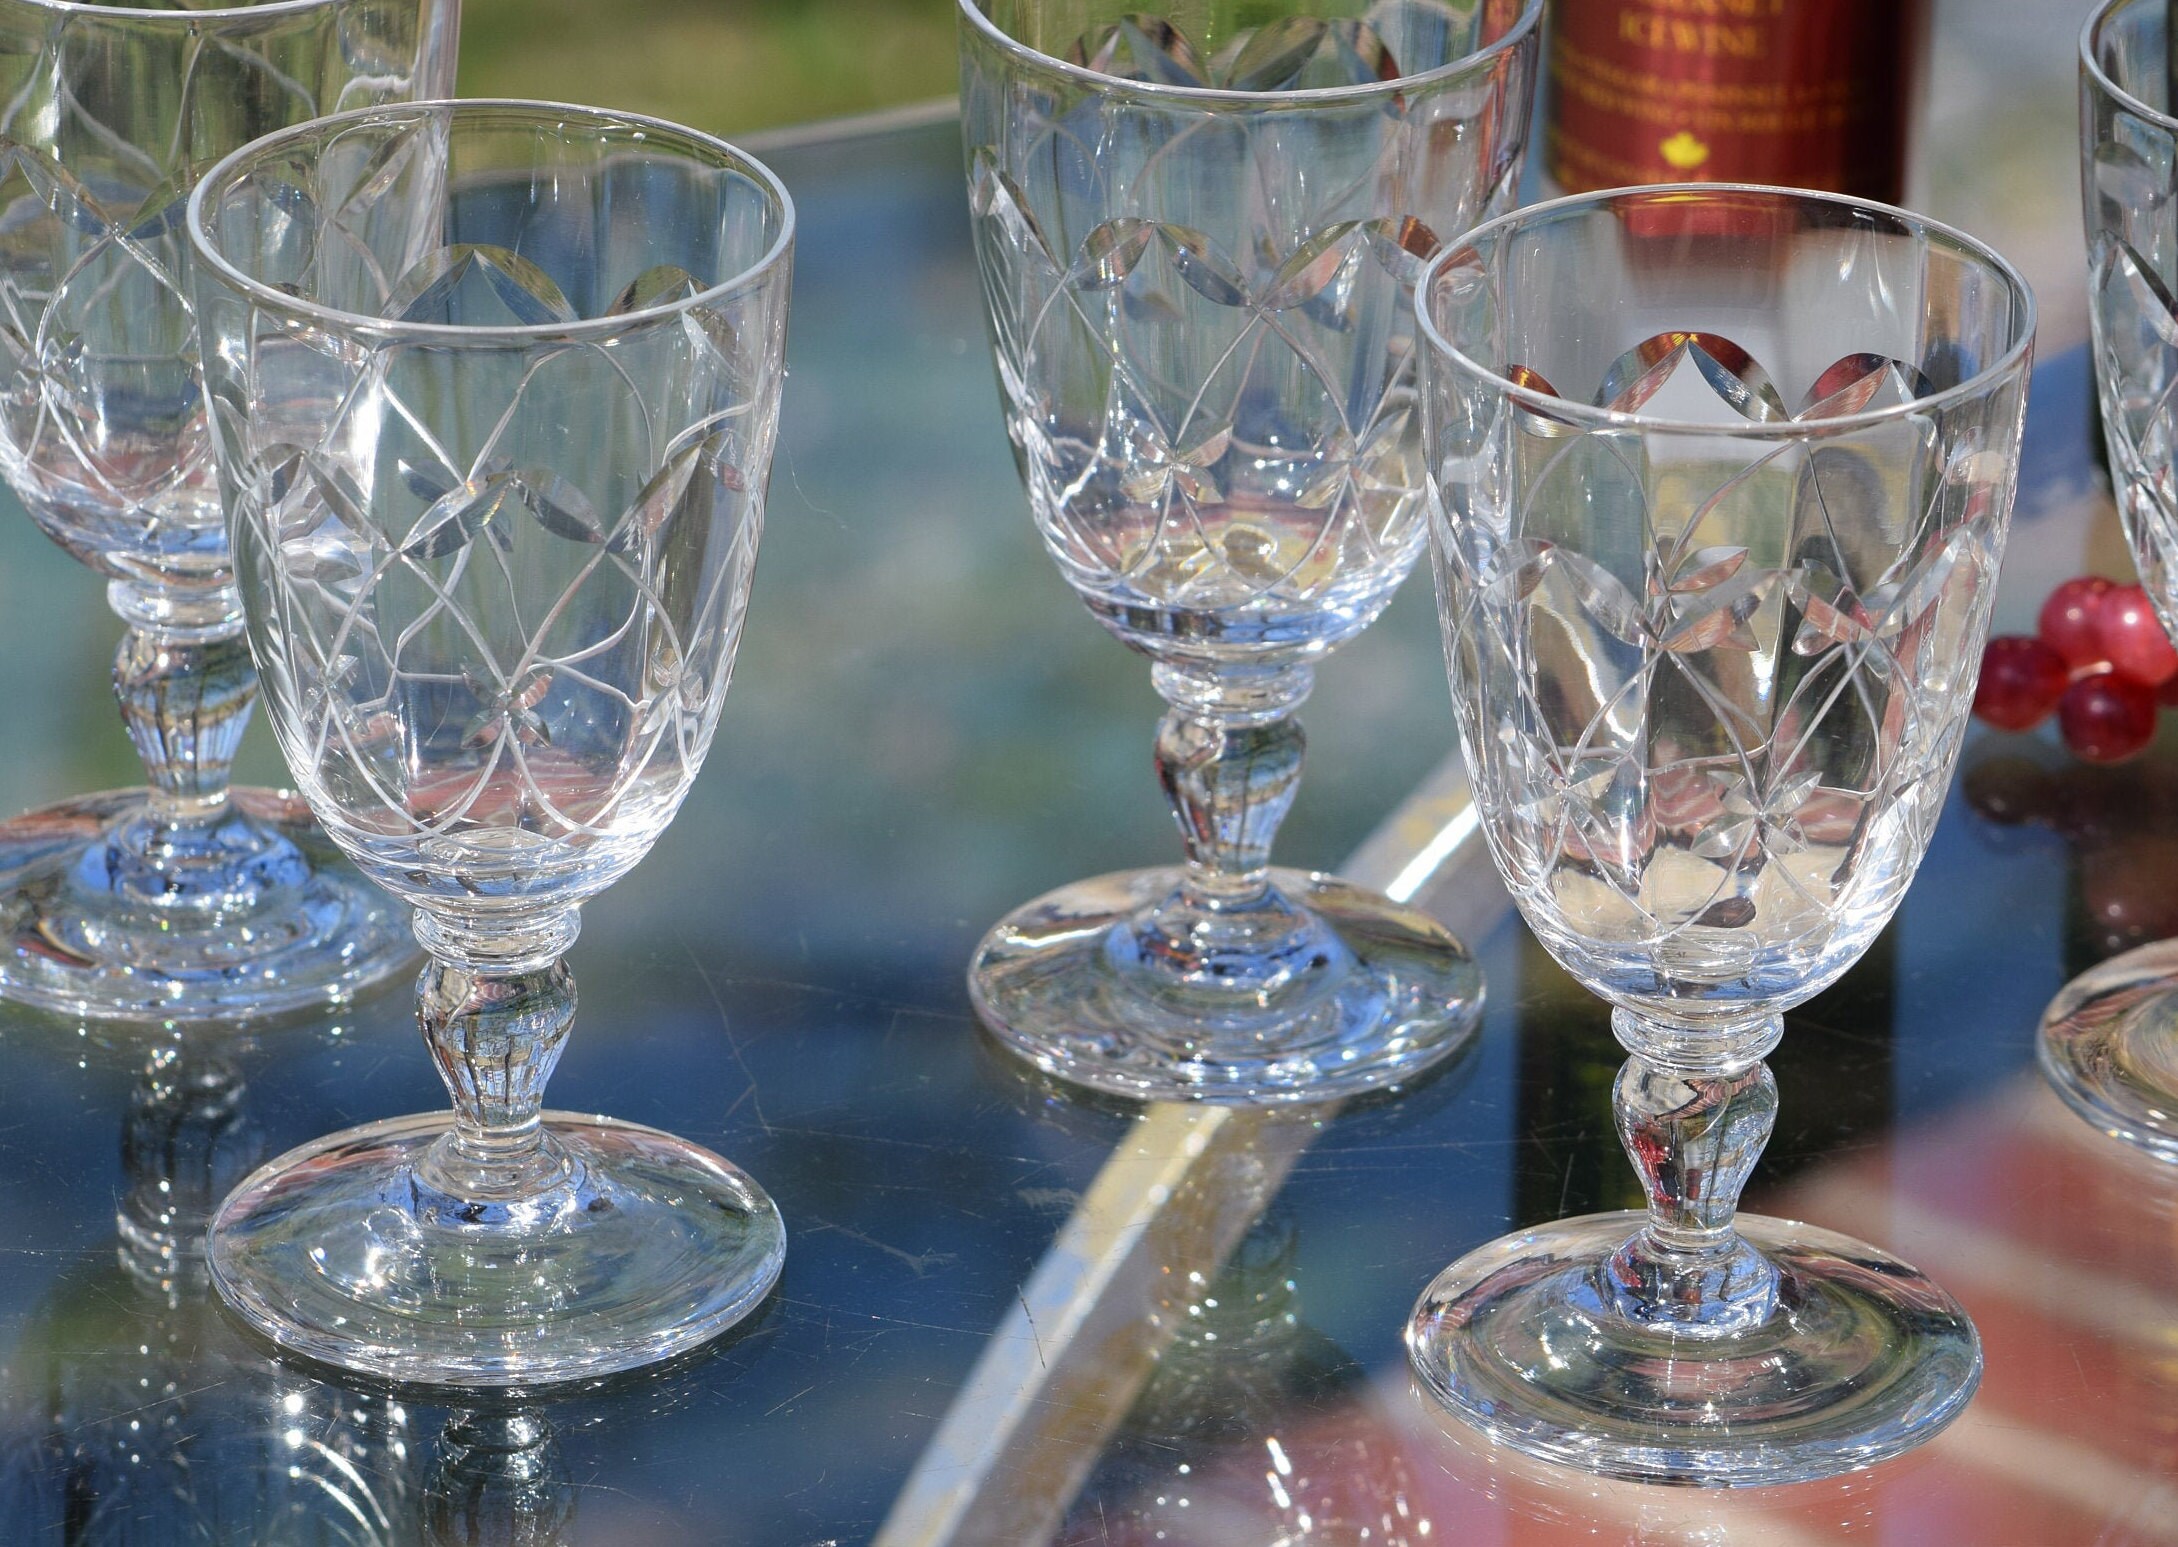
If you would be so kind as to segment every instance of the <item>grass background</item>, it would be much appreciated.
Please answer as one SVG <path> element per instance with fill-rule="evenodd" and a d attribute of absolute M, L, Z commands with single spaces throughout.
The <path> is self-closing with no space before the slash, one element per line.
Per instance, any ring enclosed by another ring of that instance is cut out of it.
<path fill-rule="evenodd" d="M 955 0 L 465 0 L 459 78 L 463 95 L 543 98 L 646 112 L 712 132 L 737 133 L 950 95 L 956 88 Z"/>

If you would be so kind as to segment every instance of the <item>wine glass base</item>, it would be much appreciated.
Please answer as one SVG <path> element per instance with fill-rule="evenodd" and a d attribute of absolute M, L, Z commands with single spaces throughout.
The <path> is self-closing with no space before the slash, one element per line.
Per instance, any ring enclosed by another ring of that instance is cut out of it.
<path fill-rule="evenodd" d="M 135 895 L 116 879 L 114 835 L 148 810 L 145 790 L 106 791 L 35 810 L 0 826 L 0 998 L 90 1020 L 182 1024 L 266 1019 L 339 1007 L 415 964 L 418 954 L 406 909 L 354 870 L 322 834 L 299 796 L 269 789 L 231 789 L 238 843 L 233 873 L 202 865 L 189 876 L 197 896 L 163 904 Z M 249 899 L 230 908 L 215 905 L 218 894 Z"/>
<path fill-rule="evenodd" d="M 1442 1272 L 1418 1301 L 1406 1333 L 1413 1370 L 1436 1400 L 1497 1442 L 1529 1455 L 1612 1477 L 1708 1486 L 1772 1485 L 1823 1478 L 1886 1460 L 1930 1438 L 1964 1408 L 1978 1384 L 1982 1363 L 1978 1336 L 1961 1308 L 1934 1283 L 1902 1262 L 1850 1238 L 1796 1223 L 1742 1214 L 1736 1226 L 1783 1274 L 1777 1314 L 1744 1331 L 1698 1336 L 1642 1326 L 1607 1309 L 1595 1286 L 1605 1262 L 1646 1220 L 1625 1211 L 1564 1220 L 1488 1243 Z"/>
<path fill-rule="evenodd" d="M 2046 1010 L 2040 1030 L 2038 1057 L 2047 1079 L 2070 1107 L 2094 1127 L 2165 1161 L 2178 1162 L 2178 941 L 2163 941 L 2130 951 L 2087 971 L 2065 987 Z"/>
<path fill-rule="evenodd" d="M 785 1231 L 774 1203 L 750 1178 L 712 1153 L 655 1129 L 609 1119 L 547 1111 L 544 1125 L 572 1163 L 572 1178 L 533 1203 L 438 1212 L 426 1205 L 416 1166 L 451 1123 L 444 1112 L 399 1118 L 347 1130 L 290 1151 L 252 1174 L 221 1204 L 210 1230 L 208 1252 L 212 1282 L 231 1310 L 275 1345 L 323 1363 L 405 1384 L 496 1388 L 541 1386 L 608 1375 L 668 1360 L 721 1334 L 754 1309 L 774 1285 L 785 1257 Z"/>
<path fill-rule="evenodd" d="M 1463 944 L 1428 916 L 1331 877 L 1274 868 L 1271 879 L 1287 898 L 1312 912 L 1344 948 L 1333 965 L 1302 986 L 1304 991 L 1267 1006 L 1255 995 L 1194 986 L 1166 997 L 1145 991 L 1145 974 L 1127 971 L 1112 939 L 1180 886 L 1178 868 L 1112 874 L 1063 887 L 1015 911 L 985 935 L 968 970 L 975 1009 L 1002 1043 L 1054 1078 L 1126 1098 L 1252 1104 L 1329 1100 L 1400 1084 L 1459 1050 L 1473 1033 L 1484 997 L 1481 973 Z"/>

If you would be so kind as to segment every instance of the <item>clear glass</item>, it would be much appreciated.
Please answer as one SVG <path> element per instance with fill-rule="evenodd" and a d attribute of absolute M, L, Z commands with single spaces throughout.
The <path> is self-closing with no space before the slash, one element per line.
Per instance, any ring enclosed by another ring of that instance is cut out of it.
<path fill-rule="evenodd" d="M 108 579 L 108 600 L 127 625 L 112 680 L 151 788 L 70 799 L 0 826 L 0 997 L 99 1019 L 190 1022 L 262 1016 L 340 1003 L 414 959 L 404 915 L 331 852 L 290 795 L 229 788 L 229 771 L 256 697 L 217 493 L 191 312 L 183 204 L 202 172 L 248 140 L 333 110 L 446 93 L 453 83 L 459 0 L 275 0 L 221 9 L 167 4 L 131 9 L 58 0 L 0 0 L 0 289 L 0 472 L 49 536 Z"/>
<path fill-rule="evenodd" d="M 1110 1 L 1039 6 L 962 0 L 963 104 L 971 203 L 1007 426 L 1038 526 L 1063 575 L 1105 628 L 1153 660 L 1153 682 L 1170 707 L 1156 737 L 1156 766 L 1185 844 L 1186 864 L 1080 881 L 1026 904 L 989 931 L 969 968 L 977 1011 L 1002 1041 L 1053 1075 L 1123 1096 L 1239 1102 L 1322 1099 L 1402 1081 L 1460 1046 L 1478 1015 L 1482 984 L 1463 945 L 1415 910 L 1327 877 L 1269 867 L 1270 845 L 1297 789 L 1305 741 L 1294 716 L 1322 659 L 1379 615 L 1423 546 L 1411 286 L 1443 239 L 1509 202 L 1523 165 L 1540 4 L 1387 4 L 1184 5 L 1162 18 Z"/>
<path fill-rule="evenodd" d="M 318 121 L 256 143 L 213 170 L 189 208 L 208 381 L 240 585 L 274 730 L 315 815 L 365 873 L 411 905 L 429 961 L 419 981 L 419 1019 L 456 1109 L 338 1133 L 271 1162 L 230 1195 L 212 1226 L 211 1272 L 227 1302 L 277 1343 L 345 1367 L 422 1382 L 518 1386 L 606 1373 L 660 1360 L 720 1332 L 758 1303 L 780 1271 L 784 1234 L 769 1198 L 718 1157 L 650 1128 L 539 1110 L 576 1007 L 564 953 L 577 937 L 580 905 L 633 868 L 674 816 L 709 748 L 742 628 L 776 429 L 793 223 L 786 191 L 765 168 L 723 143 L 655 121 L 552 104 L 474 103 L 385 108 Z"/>
<path fill-rule="evenodd" d="M 2173 118 L 2173 39 L 2167 5 L 2141 0 L 2112 0 L 2089 20 L 2081 39 L 2082 183 L 2089 253 L 2089 295 L 2095 377 L 2119 512 L 2143 583 L 2167 629 L 2178 626 L 2178 503 L 2172 395 L 2178 384 L 2178 156 L 2178 118 Z M 2163 1159 L 2178 1162 L 2178 944 L 2164 940 L 2099 965 L 2067 985 L 2045 1012 L 2039 1046 L 2040 1065 L 2065 1102 L 2096 1127 Z"/>
<path fill-rule="evenodd" d="M 1791 1481 L 1862 1467 L 1922 1441 L 1962 1409 L 1979 1379 L 1979 1340 L 1955 1302 L 1906 1264 L 1833 1232 L 1734 1214 L 1738 1194 L 1772 1129 L 1778 1095 L 1765 1063 L 1787 1010 L 1838 980 L 1890 918 L 1923 856 L 1961 747 L 2013 497 L 2033 328 L 2031 295 L 2004 261 L 1961 235 L 1897 211 L 1830 196 L 1710 185 L 1583 197 L 1528 209 L 1476 231 L 1423 279 L 1432 550 L 1460 741 L 1494 861 L 1534 935 L 1583 986 L 1608 1001 L 1627 1059 L 1613 1090 L 1619 1134 L 1649 1197 L 1648 1212 L 1567 1219 L 1483 1247 L 1441 1273 L 1417 1304 L 1407 1335 L 1416 1372 L 1439 1400 L 1515 1448 L 1614 1475 L 1729 1485 Z"/>

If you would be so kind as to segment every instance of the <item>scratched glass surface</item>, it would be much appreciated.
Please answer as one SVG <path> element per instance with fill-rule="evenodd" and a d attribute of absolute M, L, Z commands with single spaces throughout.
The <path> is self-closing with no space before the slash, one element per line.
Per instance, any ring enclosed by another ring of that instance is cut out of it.
<path fill-rule="evenodd" d="M 2178 1413 L 2178 1182 L 2054 1115 L 2029 1072 L 2035 1015 L 2067 976 L 2108 951 L 2178 929 L 2157 876 L 2178 848 L 2178 747 L 2091 777 L 2046 739 L 1979 736 L 1900 917 L 1840 986 L 1796 1015 L 1776 1063 L 1792 1099 L 1747 1203 L 1870 1235 L 1954 1288 L 1989 1338 L 1989 1381 L 1964 1420 L 1920 1456 L 1837 1486 L 1739 1498 L 1570 1482 L 1462 1448 L 1410 1398 L 1398 1331 L 1418 1289 L 1452 1256 L 1515 1225 L 1634 1201 L 1606 1119 L 1617 1052 L 1602 1012 L 1515 925 L 1472 848 L 1434 905 L 1476 945 L 1492 998 L 1473 1058 L 1407 1098 L 1341 1114 L 1219 1119 L 1200 1132 L 1024 1083 L 974 1032 L 959 972 L 982 924 L 1021 895 L 1166 852 L 1139 732 L 1151 691 L 1071 598 L 1020 513 L 982 336 L 953 123 L 761 153 L 795 189 L 803 218 L 781 448 L 743 653 L 712 756 L 665 844 L 590 912 L 575 952 L 584 1024 L 556 1078 L 591 1104 L 730 1153 L 775 1194 L 791 1233 L 782 1287 L 745 1332 L 693 1366 L 595 1392 L 467 1407 L 346 1386 L 272 1364 L 208 1307 L 182 1248 L 213 1194 L 261 1157 L 324 1131 L 437 1103 L 404 992 L 246 1044 L 166 1050 L 97 1042 L 65 1024 L 0 1014 L 0 1542 L 622 1543 L 675 1547 L 1058 1543 L 1589 1542 L 2149 1543 L 2168 1540 Z M 1336 867 L 1451 745 L 1431 599 L 1413 590 L 1327 671 L 1305 804 L 1283 840 L 1300 863 Z M 0 679 L 0 806 L 14 807 L 112 775 L 104 705 L 79 689 L 109 643 L 75 597 L 71 564 L 10 511 L 0 522 L 0 639 L 53 665 Z M 2090 460 L 2087 355 L 2053 347 L 2037 378 L 2000 628 L 2017 629 L 2056 578 L 2123 553 Z M 1128 1219 L 1150 1226 L 1068 1299 L 1052 1247 Z M 262 740 L 249 777 L 279 776 Z"/>

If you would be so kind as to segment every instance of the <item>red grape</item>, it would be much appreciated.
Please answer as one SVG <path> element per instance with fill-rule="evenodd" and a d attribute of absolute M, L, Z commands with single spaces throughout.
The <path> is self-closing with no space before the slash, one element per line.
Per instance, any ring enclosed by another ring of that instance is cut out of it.
<path fill-rule="evenodd" d="M 2113 671 L 2082 677 L 2065 691 L 2059 703 L 2059 721 L 2064 741 L 2078 757 L 2090 762 L 2113 763 L 2129 758 L 2147 746 L 2155 732 L 2157 709 L 2153 690 Z"/>
<path fill-rule="evenodd" d="M 2097 629 L 2102 655 L 2117 672 L 2149 687 L 2159 686 L 2178 672 L 2178 649 L 2174 649 L 2143 587 L 2137 584 L 2113 588 L 2103 595 L 2098 605 Z"/>
<path fill-rule="evenodd" d="M 2040 638 L 2058 652 L 2068 666 L 2075 669 L 2104 662 L 2098 624 L 2103 597 L 2114 588 L 2109 580 L 2098 576 L 2084 576 L 2066 581 L 2053 590 L 2040 611 L 2038 625 Z"/>
<path fill-rule="evenodd" d="M 2062 655 L 2043 640 L 2022 636 L 2001 636 L 1990 639 L 1985 647 L 1972 712 L 1989 723 L 2008 730 L 2025 730 L 2041 722 L 2055 707 L 2066 689 L 2070 675 Z"/>

